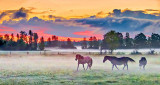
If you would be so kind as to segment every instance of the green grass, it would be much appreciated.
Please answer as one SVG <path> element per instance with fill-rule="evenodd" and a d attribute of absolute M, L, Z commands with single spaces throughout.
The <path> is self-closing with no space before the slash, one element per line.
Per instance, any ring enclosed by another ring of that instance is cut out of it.
<path fill-rule="evenodd" d="M 137 72 L 122 71 L 118 72 L 119 71 L 112 71 L 97 70 L 85 71 L 80 71 L 78 72 L 70 70 L 59 70 L 53 71 L 49 70 L 39 71 L 11 71 L 6 71 L 4 70 L 0 72 L 0 85 L 159 85 L 160 83 L 160 74 L 158 73 L 152 73 L 144 72 L 142 71 L 137 73 Z"/>

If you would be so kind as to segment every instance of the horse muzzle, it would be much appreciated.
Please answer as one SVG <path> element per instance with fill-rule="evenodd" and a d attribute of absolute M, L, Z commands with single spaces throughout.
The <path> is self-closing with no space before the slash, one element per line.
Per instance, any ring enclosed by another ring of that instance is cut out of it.
<path fill-rule="evenodd" d="M 105 63 L 104 59 L 103 62 L 104 63 Z"/>

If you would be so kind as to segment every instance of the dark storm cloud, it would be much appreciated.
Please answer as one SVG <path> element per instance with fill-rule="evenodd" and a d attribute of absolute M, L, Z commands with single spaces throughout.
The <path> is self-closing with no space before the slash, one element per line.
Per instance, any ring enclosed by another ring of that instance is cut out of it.
<path fill-rule="evenodd" d="M 105 30 L 115 30 L 121 32 L 130 32 L 139 31 L 143 32 L 146 28 L 148 29 L 152 29 L 152 28 L 156 29 L 160 29 L 160 25 L 159 25 L 155 23 L 159 23 L 160 21 L 158 20 L 154 20 L 142 19 L 130 18 L 124 17 L 126 18 L 122 17 L 124 18 L 120 17 L 108 17 L 104 18 L 87 18 L 74 20 L 78 23 L 81 23 L 85 25 L 90 25 L 92 27 L 100 27 Z M 149 27 L 151 28 L 148 28 Z"/>
<path fill-rule="evenodd" d="M 1 19 L 5 16 L 11 17 L 9 18 L 11 19 L 15 19 L 24 18 L 28 18 L 26 17 L 30 14 L 42 14 L 54 12 L 54 10 L 44 11 L 39 12 L 35 12 L 33 11 L 37 8 L 31 7 L 27 8 L 21 7 L 20 9 L 16 10 L 3 10 L 1 14 L 0 15 L 0 19 Z"/>
<path fill-rule="evenodd" d="M 3 11 L 0 15 L 0 21 L 4 16 L 8 15 L 4 12 Z"/>
<path fill-rule="evenodd" d="M 142 10 L 138 11 L 126 10 L 122 12 L 120 9 L 114 9 L 112 15 L 118 17 L 130 17 L 144 19 L 154 19 L 155 20 L 160 19 L 160 16 L 158 16 L 151 14 L 145 14 L 145 10 L 144 11 Z M 157 11 L 159 10 L 146 9 L 146 10 L 150 11 L 148 10 L 153 11 Z"/>
<path fill-rule="evenodd" d="M 20 9 L 13 14 L 13 19 L 24 18 L 28 17 L 27 16 L 27 13 L 26 13 L 24 8 L 22 8 Z"/>

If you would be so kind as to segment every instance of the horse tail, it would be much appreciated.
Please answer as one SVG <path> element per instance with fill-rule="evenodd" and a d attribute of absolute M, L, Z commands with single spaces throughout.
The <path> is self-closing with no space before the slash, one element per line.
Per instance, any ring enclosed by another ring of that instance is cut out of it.
<path fill-rule="evenodd" d="M 90 67 L 91 67 L 93 63 L 93 60 L 91 58 Z"/>
<path fill-rule="evenodd" d="M 131 62 L 135 62 L 133 59 L 128 57 L 128 60 Z"/>

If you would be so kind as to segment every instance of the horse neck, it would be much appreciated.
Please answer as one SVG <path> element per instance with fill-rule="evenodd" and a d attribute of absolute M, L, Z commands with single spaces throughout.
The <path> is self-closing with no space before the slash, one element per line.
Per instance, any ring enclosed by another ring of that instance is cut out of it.
<path fill-rule="evenodd" d="M 107 59 L 110 61 L 112 61 L 112 58 L 110 57 Z"/>

